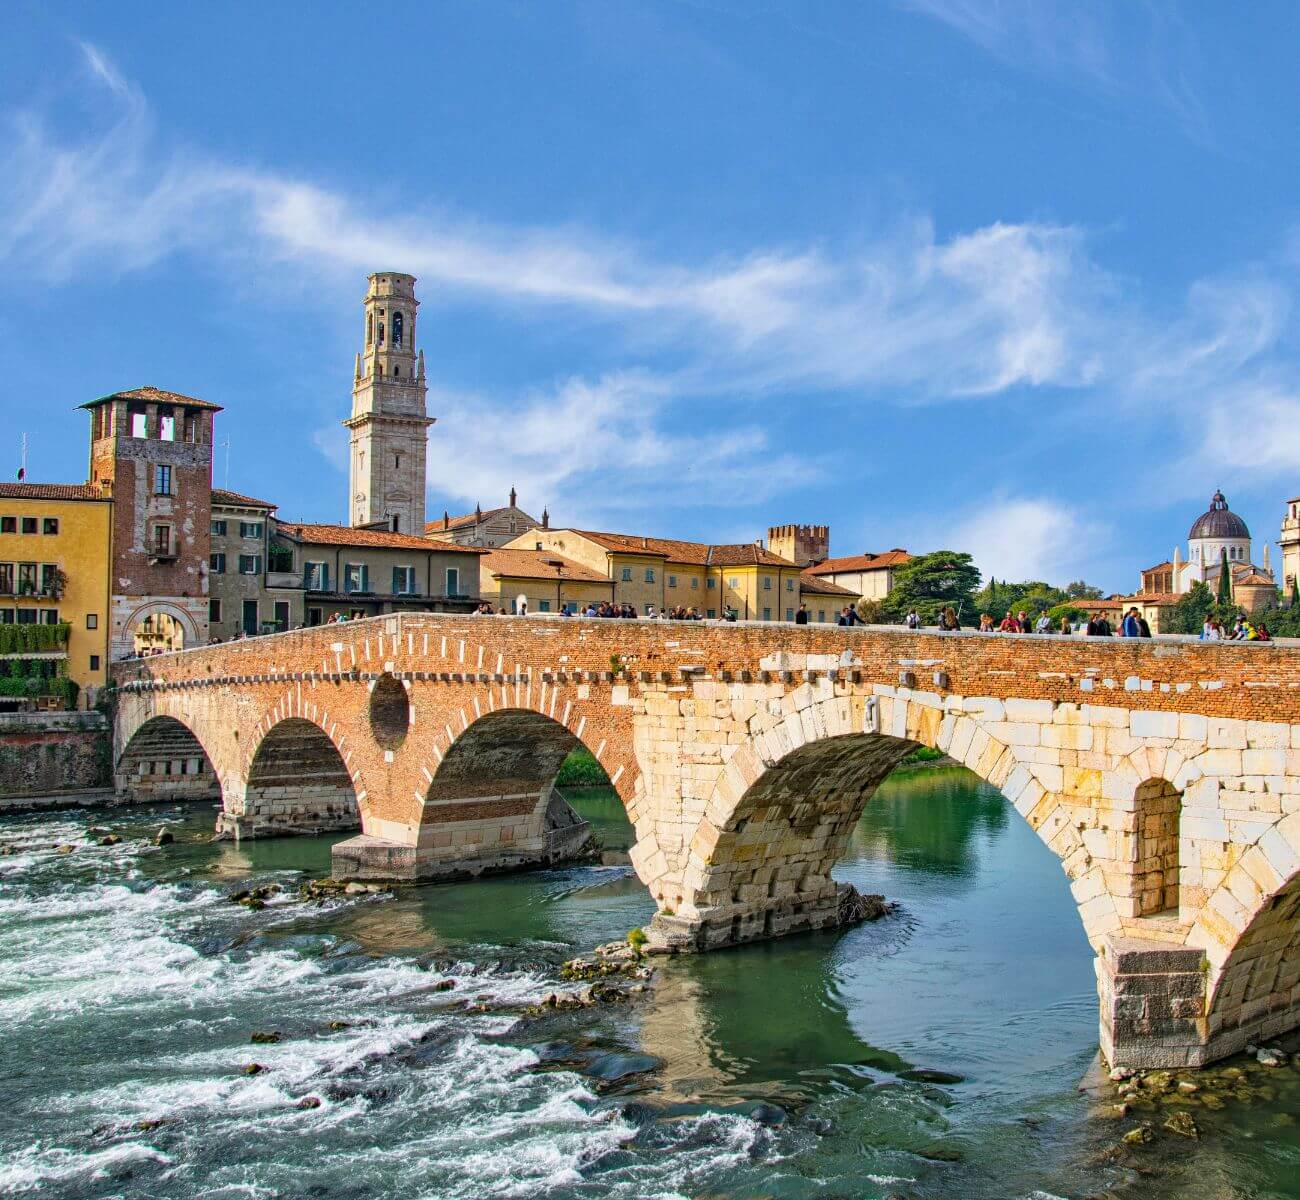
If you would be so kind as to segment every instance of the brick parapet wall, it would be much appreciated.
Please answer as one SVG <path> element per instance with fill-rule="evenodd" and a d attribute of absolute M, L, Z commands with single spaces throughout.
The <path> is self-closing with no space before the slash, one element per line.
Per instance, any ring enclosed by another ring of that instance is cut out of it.
<path fill-rule="evenodd" d="M 383 617 L 241 641 L 115 665 L 114 682 L 173 685 L 213 679 L 282 677 L 373 670 L 376 661 L 452 674 L 499 675 L 582 672 L 589 682 L 608 682 L 614 665 L 621 669 L 619 681 L 641 683 L 750 677 L 797 683 L 808 672 L 896 686 L 909 674 L 914 689 L 969 696 L 1009 697 L 1288 722 L 1300 721 L 1300 645 L 1273 643 L 1207 643 L 1167 639 L 1090 639 L 1027 635 L 913 632 L 893 627 L 841 628 L 758 623 L 722 624 L 531 617 L 522 618 L 421 614 Z"/>

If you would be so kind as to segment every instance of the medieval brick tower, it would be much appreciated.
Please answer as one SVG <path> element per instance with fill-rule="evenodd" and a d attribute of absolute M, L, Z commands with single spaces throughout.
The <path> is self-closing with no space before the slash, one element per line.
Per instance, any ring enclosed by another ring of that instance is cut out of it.
<path fill-rule="evenodd" d="M 435 422 L 426 416 L 426 387 L 423 355 L 416 345 L 417 307 L 414 276 L 391 272 L 380 272 L 370 275 L 365 300 L 365 347 L 356 360 L 351 417 L 344 422 L 351 432 L 349 523 L 353 526 L 373 526 L 418 536 L 423 534 L 425 521 L 425 480 L 427 427 Z"/>

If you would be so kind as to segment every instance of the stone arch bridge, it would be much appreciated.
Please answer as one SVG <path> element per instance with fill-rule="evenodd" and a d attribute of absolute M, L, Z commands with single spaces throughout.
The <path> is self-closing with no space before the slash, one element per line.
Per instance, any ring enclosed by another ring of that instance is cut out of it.
<path fill-rule="evenodd" d="M 1112 1065 L 1197 1065 L 1300 1024 L 1300 647 L 1254 644 L 924 633 L 892 629 L 419 615 L 386 616 L 193 650 L 115 665 L 117 786 L 145 797 L 221 796 L 220 833 L 243 837 L 332 829 L 361 831 L 334 847 L 335 873 L 348 878 L 437 879 L 558 860 L 573 852 L 586 832 L 552 787 L 569 749 L 584 743 L 605 767 L 636 831 L 632 865 L 658 905 L 650 940 L 679 949 L 706 949 L 840 923 L 845 898 L 830 875 L 867 800 L 895 765 L 919 743 L 947 753 L 1000 790 L 1060 860 L 1097 959 L 1103 1048 Z"/>

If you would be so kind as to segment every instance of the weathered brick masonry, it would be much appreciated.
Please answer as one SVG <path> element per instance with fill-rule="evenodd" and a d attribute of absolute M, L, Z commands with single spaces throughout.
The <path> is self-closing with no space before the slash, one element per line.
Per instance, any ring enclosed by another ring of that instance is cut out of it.
<path fill-rule="evenodd" d="M 694 950 L 836 923 L 841 896 L 830 874 L 870 794 L 916 743 L 945 751 L 1002 791 L 1061 860 L 1098 960 L 1103 1048 L 1113 1062 L 1202 1062 L 1300 1022 L 1300 648 L 1273 645 L 923 633 L 876 629 L 416 615 L 306 630 L 126 664 L 117 671 L 119 780 L 125 780 L 163 717 L 186 726 L 222 788 L 224 829 L 239 836 L 359 823 L 363 833 L 336 848 L 336 872 L 423 879 L 556 859 L 579 838 L 571 817 L 552 795 L 553 777 L 571 746 L 584 742 L 607 769 L 637 831 L 632 862 L 659 906 L 651 937 Z"/>

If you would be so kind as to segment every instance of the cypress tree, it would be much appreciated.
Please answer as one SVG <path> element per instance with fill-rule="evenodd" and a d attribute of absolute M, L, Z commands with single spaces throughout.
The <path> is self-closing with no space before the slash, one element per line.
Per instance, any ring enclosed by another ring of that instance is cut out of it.
<path fill-rule="evenodd" d="M 1300 605 L 1300 583 L 1293 577 L 1291 586 L 1290 603 L 1293 607 Z"/>
<path fill-rule="evenodd" d="M 1216 600 L 1218 604 L 1225 607 L 1232 604 L 1232 583 L 1226 548 L 1221 551 L 1220 570 Z"/>

